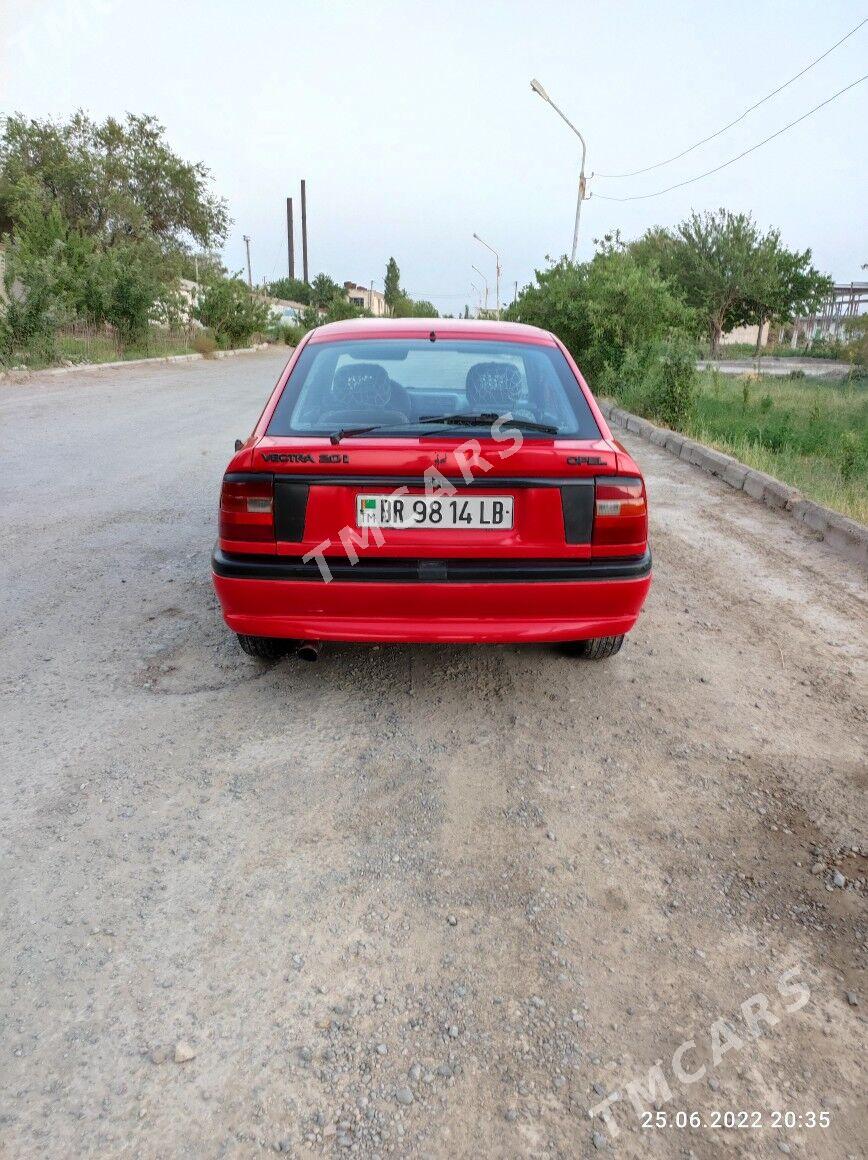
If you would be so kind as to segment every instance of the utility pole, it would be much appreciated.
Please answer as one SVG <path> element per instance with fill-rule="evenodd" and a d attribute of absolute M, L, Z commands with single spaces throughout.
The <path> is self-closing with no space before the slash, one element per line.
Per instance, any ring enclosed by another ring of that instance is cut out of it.
<path fill-rule="evenodd" d="M 582 149 L 579 184 L 572 249 L 571 262 L 575 262 L 578 242 L 580 221 L 581 205 L 586 196 L 586 179 L 585 174 L 586 144 L 582 134 L 550 98 L 538 80 L 534 79 L 531 82 L 531 89 L 552 106 L 552 107 L 578 137 L 581 143 Z"/>
<path fill-rule="evenodd" d="M 295 275 L 294 240 L 293 215 L 293 206 L 291 197 L 287 197 L 286 202 L 287 228 L 288 260 L 288 274 L 290 279 L 294 279 Z"/>
<path fill-rule="evenodd" d="M 252 292 L 253 287 L 252 280 L 251 265 L 250 250 L 250 236 L 246 235 L 243 235 L 243 239 L 246 247 L 247 265 L 248 283 L 249 288 Z"/>
<path fill-rule="evenodd" d="M 517 279 L 514 283 L 514 291 L 513 306 L 515 306 L 517 301 L 517 293 L 518 283 Z"/>
<path fill-rule="evenodd" d="M 481 278 L 484 285 L 484 308 L 487 313 L 488 307 L 488 284 L 486 276 L 479 268 L 472 264 L 472 268 Z"/>
<path fill-rule="evenodd" d="M 500 320 L 500 282 L 501 268 L 499 256 L 496 250 L 481 238 L 477 233 L 473 234 L 474 239 L 478 241 L 495 256 L 496 266 L 496 315 L 498 320 Z"/>
<path fill-rule="evenodd" d="M 305 284 L 309 284 L 308 251 L 307 221 L 306 200 L 306 183 L 303 178 L 301 181 L 301 211 L 302 233 L 302 245 L 303 279 Z"/>

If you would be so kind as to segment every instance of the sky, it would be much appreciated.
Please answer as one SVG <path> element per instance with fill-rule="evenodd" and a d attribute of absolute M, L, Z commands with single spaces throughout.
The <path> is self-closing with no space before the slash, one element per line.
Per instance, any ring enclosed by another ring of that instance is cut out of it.
<path fill-rule="evenodd" d="M 387 259 L 394 254 L 407 292 L 453 314 L 476 302 L 477 265 L 489 283 L 489 305 L 495 298 L 494 257 L 471 236 L 476 231 L 500 252 L 504 301 L 547 262 L 571 248 L 580 152 L 579 140 L 529 85 L 534 76 L 586 137 L 588 175 L 637 169 L 670 156 L 725 124 L 813 60 L 868 15 L 868 5 L 840 0 L 735 1 L 727 5 L 669 0 L 482 1 L 365 0 L 0 0 L 0 112 L 62 118 L 81 107 L 97 118 L 131 112 L 155 114 L 180 155 L 207 164 L 234 220 L 223 258 L 232 271 L 244 267 L 243 233 L 250 235 L 254 280 L 271 280 L 287 273 L 285 198 L 293 195 L 298 227 L 300 178 L 307 180 L 310 270 L 380 288 Z M 813 249 L 815 264 L 841 282 L 868 278 L 868 82 L 860 85 L 777 139 L 714 176 L 656 198 L 621 203 L 601 198 L 655 191 L 709 169 L 763 139 L 868 71 L 867 24 L 823 62 L 723 135 L 671 165 L 628 179 L 591 178 L 583 207 L 579 258 L 591 257 L 596 239 L 617 229 L 628 240 L 653 225 L 674 225 L 694 208 L 751 211 L 761 227 L 778 227 L 787 246 Z M 296 266 L 301 267 L 300 233 L 296 234 Z"/>

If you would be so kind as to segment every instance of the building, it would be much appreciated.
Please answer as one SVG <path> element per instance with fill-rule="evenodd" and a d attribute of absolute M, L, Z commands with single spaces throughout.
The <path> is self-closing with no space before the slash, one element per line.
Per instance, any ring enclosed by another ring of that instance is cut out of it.
<path fill-rule="evenodd" d="M 737 327 L 721 336 L 721 346 L 747 344 L 756 345 L 758 328 L 756 324 Z M 770 323 L 763 323 L 762 347 L 767 345 L 770 327 Z"/>
<path fill-rule="evenodd" d="M 809 347 L 814 341 L 821 340 L 828 342 L 847 341 L 845 322 L 868 311 L 868 282 L 852 282 L 848 284 L 836 284 L 829 295 L 821 304 L 815 314 L 794 320 L 783 328 L 792 349 L 799 347 Z M 757 340 L 757 325 L 734 328 L 721 338 L 721 345 L 746 344 L 755 345 Z M 770 325 L 765 322 L 760 346 L 765 347 L 769 341 Z M 779 333 L 780 327 L 774 332 Z"/>
<path fill-rule="evenodd" d="M 369 310 L 374 317 L 384 317 L 388 314 L 384 295 L 370 286 L 363 286 L 347 280 L 343 284 L 349 303 L 360 308 Z"/>
<path fill-rule="evenodd" d="M 808 345 L 819 339 L 831 342 L 848 339 L 844 325 L 847 320 L 858 317 L 868 311 L 868 282 L 852 282 L 848 284 L 836 284 L 829 295 L 814 315 L 794 321 L 791 346 Z"/>

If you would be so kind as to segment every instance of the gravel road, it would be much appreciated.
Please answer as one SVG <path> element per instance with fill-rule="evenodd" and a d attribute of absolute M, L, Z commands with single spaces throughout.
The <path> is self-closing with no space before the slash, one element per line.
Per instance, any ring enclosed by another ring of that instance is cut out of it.
<path fill-rule="evenodd" d="M 208 574 L 219 479 L 235 438 L 248 432 L 281 366 L 281 351 L 232 360 L 94 373 L 0 388 L 2 495 L 0 885 L 0 1154 L 10 1157 L 251 1157 L 276 1153 L 427 1157 L 852 1157 L 865 1155 L 866 621 L 864 576 L 796 526 L 660 450 L 627 440 L 649 477 L 656 578 L 645 613 L 620 655 L 606 664 L 580 663 L 545 647 L 325 647 L 320 663 L 261 666 L 241 655 L 219 617 Z M 643 1129 L 627 1089 L 659 1061 L 673 1098 L 657 1097 L 668 1126 Z M 763 994 L 769 1019 L 751 1036 L 742 1003 Z M 614 1092 L 615 1137 L 588 1110 Z M 743 1131 L 722 1127 L 724 1112 L 760 1115 L 763 1126 Z M 699 1113 L 703 1126 L 675 1125 L 676 1111 Z"/>

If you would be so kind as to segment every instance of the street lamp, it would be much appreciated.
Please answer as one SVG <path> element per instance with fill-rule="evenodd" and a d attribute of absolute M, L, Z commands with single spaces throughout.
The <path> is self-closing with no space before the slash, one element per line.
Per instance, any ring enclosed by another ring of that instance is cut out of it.
<path fill-rule="evenodd" d="M 472 268 L 478 274 L 479 274 L 484 284 L 484 302 L 486 313 L 488 309 L 488 284 L 486 276 L 479 268 L 472 264 Z"/>
<path fill-rule="evenodd" d="M 552 107 L 578 137 L 582 146 L 582 151 L 580 175 L 571 260 L 575 263 L 578 242 L 581 206 L 585 196 L 586 181 L 585 175 L 586 143 L 581 133 L 551 99 L 539 81 L 534 78 L 531 82 L 531 88 L 535 92 Z"/>
<path fill-rule="evenodd" d="M 496 266 L 496 307 L 497 319 L 500 320 L 500 281 L 501 269 L 499 256 L 496 250 L 481 238 L 478 234 L 474 232 L 472 237 L 479 242 L 495 256 Z"/>

